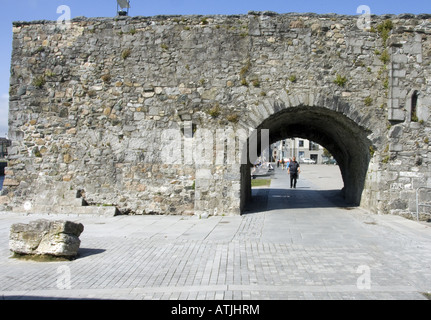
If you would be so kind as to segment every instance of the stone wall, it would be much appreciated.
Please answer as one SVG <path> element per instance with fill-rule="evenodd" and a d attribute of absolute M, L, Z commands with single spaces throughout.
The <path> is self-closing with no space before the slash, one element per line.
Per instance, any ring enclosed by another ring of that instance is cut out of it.
<path fill-rule="evenodd" d="M 356 16 L 300 14 L 251 13 L 238 16 L 171 16 L 74 19 L 69 27 L 48 21 L 14 22 L 10 94 L 9 136 L 13 139 L 3 194 L 8 198 L 8 207 L 19 207 L 26 201 L 35 202 L 41 189 L 46 192 L 65 182 L 73 189 L 85 191 L 86 201 L 95 204 L 115 204 L 123 213 L 147 214 L 239 214 L 250 194 L 250 182 L 246 163 L 240 161 L 244 146 L 244 134 L 269 128 L 269 141 L 296 136 L 312 139 L 328 148 L 338 160 L 345 184 L 344 193 L 349 201 L 381 213 L 410 214 L 414 208 L 413 194 L 418 186 L 431 187 L 429 138 L 431 33 L 431 15 L 372 16 L 372 30 L 359 30 Z M 412 119 L 410 110 L 414 99 L 417 110 Z M 228 158 L 229 150 L 233 152 L 235 159 Z M 167 162 L 166 149 L 171 156 Z"/>

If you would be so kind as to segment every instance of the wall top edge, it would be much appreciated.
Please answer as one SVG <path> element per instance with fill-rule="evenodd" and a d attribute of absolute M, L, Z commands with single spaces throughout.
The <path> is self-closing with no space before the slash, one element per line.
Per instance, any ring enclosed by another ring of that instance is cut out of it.
<path fill-rule="evenodd" d="M 251 11 L 246 14 L 241 14 L 223 15 L 219 14 L 209 15 L 167 15 L 145 16 L 135 16 L 131 17 L 127 16 L 105 17 L 86 17 L 82 16 L 71 19 L 71 22 L 101 22 L 124 21 L 122 20 L 131 21 L 147 21 L 166 20 L 178 18 L 190 19 L 203 18 L 216 18 L 220 19 L 227 18 L 246 18 L 250 16 L 286 17 L 309 18 L 330 18 L 353 19 L 357 19 L 359 15 L 347 15 L 331 13 L 324 14 L 310 13 L 298 13 L 294 12 L 290 13 L 278 13 L 270 11 L 263 11 L 259 12 L 255 11 Z M 389 19 L 416 19 L 420 20 L 427 19 L 431 19 L 431 14 L 426 13 L 414 14 L 405 13 L 396 15 L 394 14 L 371 15 L 372 18 Z M 32 21 L 14 21 L 13 26 L 17 27 L 27 25 L 54 24 L 58 21 L 48 20 L 36 20 Z"/>

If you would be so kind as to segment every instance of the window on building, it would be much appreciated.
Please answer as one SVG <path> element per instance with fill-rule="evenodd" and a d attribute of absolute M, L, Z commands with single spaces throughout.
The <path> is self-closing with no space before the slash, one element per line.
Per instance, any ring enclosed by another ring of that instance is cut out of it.
<path fill-rule="evenodd" d="M 7 150 L 11 145 L 11 141 L 7 139 L 3 138 L 0 138 L 0 158 L 4 158 L 8 155 Z"/>
<path fill-rule="evenodd" d="M 319 145 L 317 143 L 310 141 L 309 146 L 309 150 L 312 151 L 318 151 L 319 149 Z"/>
<path fill-rule="evenodd" d="M 414 122 L 418 122 L 417 112 L 417 108 L 418 96 L 419 96 L 418 91 L 414 91 L 414 92 L 411 98 L 411 121 Z"/>
<path fill-rule="evenodd" d="M 304 140 L 299 140 L 298 143 L 299 148 L 300 147 L 304 147 Z"/>

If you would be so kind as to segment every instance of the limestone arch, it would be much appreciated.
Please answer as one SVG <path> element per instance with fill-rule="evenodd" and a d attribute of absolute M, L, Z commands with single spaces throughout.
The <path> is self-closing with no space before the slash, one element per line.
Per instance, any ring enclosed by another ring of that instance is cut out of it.
<path fill-rule="evenodd" d="M 261 122 L 254 128 L 259 132 L 263 129 L 269 129 L 269 144 L 286 138 L 299 137 L 314 141 L 328 149 L 338 162 L 344 185 L 342 192 L 347 204 L 356 206 L 360 204 L 372 151 L 372 143 L 368 137 L 372 131 L 367 128 L 369 119 L 338 99 L 328 99 L 320 101 L 321 105 L 316 105 L 310 100 L 304 105 L 305 99 L 296 98 L 297 104 L 287 104 L 281 100 L 265 101 L 251 112 L 249 127 L 259 121 Z M 251 180 L 249 172 L 250 163 L 241 167 L 241 210 L 244 209 L 251 196 Z M 261 150 L 260 139 L 258 139 L 258 150 Z"/>

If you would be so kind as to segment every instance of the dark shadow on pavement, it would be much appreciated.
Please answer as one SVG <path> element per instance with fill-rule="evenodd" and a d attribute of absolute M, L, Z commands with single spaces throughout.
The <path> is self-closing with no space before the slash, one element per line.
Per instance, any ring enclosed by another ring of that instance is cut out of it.
<path fill-rule="evenodd" d="M 336 207 L 346 208 L 350 207 L 345 201 L 340 190 L 314 190 L 309 187 L 296 187 L 298 188 L 286 189 L 278 189 L 266 188 L 252 189 L 252 198 L 242 214 L 248 214 L 266 211 L 285 209 L 327 208 Z"/>
<path fill-rule="evenodd" d="M 84 258 L 90 256 L 102 253 L 106 251 L 105 249 L 100 249 L 84 248 L 80 248 L 78 252 L 78 254 L 75 260 L 78 259 Z"/>

